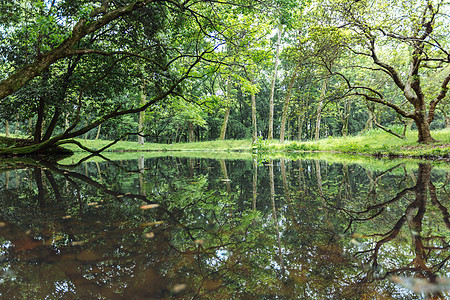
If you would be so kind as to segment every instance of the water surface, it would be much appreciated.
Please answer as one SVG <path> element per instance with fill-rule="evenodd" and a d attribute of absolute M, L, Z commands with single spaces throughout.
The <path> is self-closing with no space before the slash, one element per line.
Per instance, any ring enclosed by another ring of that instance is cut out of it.
<path fill-rule="evenodd" d="M 433 168 L 430 164 L 409 165 L 390 163 L 388 167 L 366 167 L 345 163 L 335 164 L 312 160 L 220 160 L 170 157 L 140 158 L 135 160 L 84 162 L 77 166 L 65 167 L 43 161 L 1 160 L 0 165 L 0 293 L 2 299 L 280 299 L 449 299 L 449 252 L 450 231 L 449 212 L 450 176 L 446 169 Z"/>

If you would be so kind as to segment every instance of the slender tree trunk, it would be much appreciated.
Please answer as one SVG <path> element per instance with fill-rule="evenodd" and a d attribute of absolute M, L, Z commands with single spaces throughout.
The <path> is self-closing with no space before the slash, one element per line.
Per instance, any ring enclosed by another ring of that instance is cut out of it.
<path fill-rule="evenodd" d="M 251 100 L 252 118 L 252 126 L 253 130 L 252 139 L 252 144 L 256 142 L 257 138 L 257 128 L 256 109 L 256 98 L 254 93 L 252 93 L 251 96 Z M 252 84 L 254 84 L 255 80 L 253 78 L 252 80 Z"/>
<path fill-rule="evenodd" d="M 176 143 L 177 141 L 179 129 L 179 126 L 177 126 L 177 127 L 174 140 L 173 143 Z"/>
<path fill-rule="evenodd" d="M 337 102 L 336 105 L 336 109 L 338 113 L 340 120 L 342 123 L 341 133 L 345 138 L 348 134 L 348 125 L 350 113 L 351 105 L 351 98 L 350 100 L 343 103 L 342 111 L 340 106 L 341 102 L 342 101 Z"/>
<path fill-rule="evenodd" d="M 195 142 L 194 128 L 194 124 L 190 121 L 188 121 L 188 136 L 189 142 Z"/>
<path fill-rule="evenodd" d="M 226 133 L 228 121 L 231 109 L 231 87 L 232 89 L 231 82 L 231 77 L 228 78 L 227 87 L 227 91 L 226 95 L 227 101 L 226 100 L 227 105 L 225 113 L 224 119 L 221 130 L 220 136 L 220 140 L 225 140 Z"/>
<path fill-rule="evenodd" d="M 60 109 L 56 107 L 55 112 L 45 133 L 43 139 L 42 137 L 42 141 L 45 141 L 51 138 L 52 135 L 55 128 L 56 128 L 57 122 L 61 114 Z"/>
<path fill-rule="evenodd" d="M 181 143 L 181 139 L 182 139 L 184 134 L 184 130 L 182 129 L 180 133 L 180 135 L 178 139 L 178 143 Z"/>
<path fill-rule="evenodd" d="M 274 111 L 274 97 L 275 87 L 277 76 L 277 70 L 279 62 L 280 46 L 282 34 L 282 31 L 280 27 L 279 29 L 277 39 L 274 70 L 273 72 L 271 84 L 271 89 L 269 107 L 269 124 L 268 135 L 268 139 L 273 139 L 273 131 Z"/>
<path fill-rule="evenodd" d="M 280 143 L 284 142 L 285 136 L 285 132 L 286 122 L 288 114 L 290 99 L 292 92 L 293 86 L 297 77 L 297 72 L 298 68 L 296 68 L 293 73 L 290 80 L 286 96 L 285 95 L 285 100 L 283 108 L 281 124 L 280 133 Z"/>
<path fill-rule="evenodd" d="M 45 106 L 43 97 L 42 96 L 39 100 L 38 113 L 37 119 L 35 127 L 34 138 L 34 143 L 38 143 L 41 142 L 41 137 L 43 125 L 44 115 L 44 110 Z"/>
<path fill-rule="evenodd" d="M 302 131 L 304 122 L 304 118 L 301 114 L 300 116 L 299 114 L 297 122 L 298 127 L 297 140 L 300 141 L 302 140 Z"/>
<path fill-rule="evenodd" d="M 64 129 L 66 130 L 68 129 L 70 125 L 69 120 L 69 114 L 70 116 L 69 112 L 65 114 L 64 125 Z"/>
<path fill-rule="evenodd" d="M 231 108 L 229 103 L 228 105 L 227 103 L 227 107 L 226 109 L 223 123 L 221 128 L 220 139 L 221 140 L 225 140 L 226 133 L 228 120 L 229 118 Z"/>
<path fill-rule="evenodd" d="M 97 129 L 97 133 L 95 139 L 96 140 L 98 140 L 100 135 L 101 129 L 101 124 L 100 124 Z"/>
<path fill-rule="evenodd" d="M 366 104 L 368 109 L 368 115 L 369 115 L 364 128 L 363 131 L 364 132 L 368 131 L 373 129 L 373 125 L 375 117 L 374 108 L 375 110 L 375 104 L 371 102 L 367 102 Z"/>
<path fill-rule="evenodd" d="M 321 115 L 324 101 L 327 89 L 328 79 L 328 77 L 326 77 L 323 82 L 321 93 L 319 101 L 317 108 L 317 112 L 315 130 L 315 138 L 313 138 L 317 141 L 320 137 L 320 133 Z"/>
<path fill-rule="evenodd" d="M 19 131 L 20 126 L 19 119 L 20 119 L 20 115 L 18 114 L 17 113 L 16 118 L 15 128 L 14 132 L 16 136 L 20 134 L 20 129 Z"/>
<path fill-rule="evenodd" d="M 5 120 L 5 133 L 6 137 L 9 137 L 10 133 L 9 125 L 9 121 L 7 120 Z"/>
<path fill-rule="evenodd" d="M 140 106 L 144 105 L 146 102 L 146 92 L 145 94 L 146 81 L 143 80 L 140 90 Z M 141 111 L 139 114 L 138 126 L 138 130 L 139 134 L 142 134 L 143 128 L 143 122 L 145 114 L 145 111 Z M 145 141 L 145 139 L 143 136 L 139 135 L 138 136 L 138 145 L 144 145 Z"/>

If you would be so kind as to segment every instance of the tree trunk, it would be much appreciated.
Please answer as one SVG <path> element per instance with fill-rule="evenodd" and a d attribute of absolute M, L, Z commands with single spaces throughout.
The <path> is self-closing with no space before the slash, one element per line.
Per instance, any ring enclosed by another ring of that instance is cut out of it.
<path fill-rule="evenodd" d="M 289 107 L 290 99 L 292 92 L 293 86 L 297 77 L 297 68 L 296 68 L 293 73 L 290 80 L 286 96 L 285 95 L 285 100 L 283 108 L 281 124 L 280 133 L 280 142 L 283 143 L 285 138 L 285 131 L 286 123 Z"/>
<path fill-rule="evenodd" d="M 195 142 L 194 128 L 194 124 L 190 121 L 188 121 L 188 136 L 189 142 Z"/>
<path fill-rule="evenodd" d="M 281 41 L 282 33 L 281 29 L 279 29 L 277 37 L 276 53 L 275 58 L 274 72 L 273 72 L 271 84 L 271 89 L 269 107 L 269 124 L 268 135 L 268 139 L 273 139 L 273 131 L 274 109 L 274 97 L 275 87 L 277 76 L 277 70 L 279 62 L 280 46 Z"/>
<path fill-rule="evenodd" d="M 427 120 L 424 118 L 420 117 L 414 120 L 418 129 L 418 142 L 421 143 L 430 143 L 434 141 L 436 141 L 432 138 L 431 134 L 429 124 Z"/>
<path fill-rule="evenodd" d="M 227 87 L 227 91 L 226 95 L 227 101 L 226 100 L 227 105 L 224 118 L 223 124 L 221 130 L 220 136 L 220 140 L 225 140 L 226 133 L 228 121 L 231 109 L 231 77 L 228 78 Z"/>
<path fill-rule="evenodd" d="M 367 102 L 366 104 L 368 109 L 368 114 L 369 116 L 364 127 L 363 132 L 365 132 L 373 129 L 373 125 L 375 117 L 374 108 L 375 110 L 375 104 L 371 102 Z"/>
<path fill-rule="evenodd" d="M 9 137 L 10 132 L 9 127 L 9 121 L 7 120 L 5 120 L 5 133 L 6 137 Z"/>
<path fill-rule="evenodd" d="M 328 78 L 328 77 L 324 79 L 323 83 L 320 97 L 317 109 L 316 123 L 315 128 L 315 140 L 317 141 L 319 139 L 320 135 L 321 114 L 322 113 L 323 105 L 327 88 Z"/>
<path fill-rule="evenodd" d="M 98 140 L 100 135 L 101 129 L 101 124 L 100 124 L 97 129 L 97 133 L 95 139 L 96 140 Z"/>
<path fill-rule="evenodd" d="M 343 103 L 342 111 L 340 106 L 341 102 L 342 101 L 340 101 L 336 103 L 336 107 L 340 120 L 342 123 L 341 133 L 345 138 L 348 134 L 348 125 L 350 113 L 351 103 L 352 99 L 349 99 L 349 100 Z"/>
<path fill-rule="evenodd" d="M 145 111 L 141 111 L 139 114 L 138 127 L 138 134 L 139 132 L 138 139 L 138 145 L 144 145 L 145 141 L 145 140 L 144 136 L 141 136 L 143 129 L 143 122 L 145 114 Z M 146 81 L 143 81 L 141 85 L 140 92 L 140 106 L 142 106 L 145 104 L 146 100 L 145 88 L 146 86 Z"/>
<path fill-rule="evenodd" d="M 15 128 L 14 132 L 16 136 L 20 134 L 20 129 L 19 131 L 20 126 L 19 119 L 20 119 L 20 115 L 18 114 L 17 113 L 16 118 Z"/>
<path fill-rule="evenodd" d="M 254 144 L 256 142 L 257 138 L 257 128 L 256 109 L 256 102 L 255 98 L 256 98 L 254 93 L 252 93 L 251 96 L 251 100 L 252 118 L 252 127 L 253 131 L 252 138 L 252 144 Z M 253 78 L 252 80 L 252 84 L 254 84 L 255 80 Z"/>
<path fill-rule="evenodd" d="M 61 114 L 59 108 L 56 108 L 54 114 L 46 131 L 43 138 L 42 137 L 42 141 L 46 141 L 46 140 L 50 139 L 57 124 L 57 122 Z"/>
<path fill-rule="evenodd" d="M 298 117 L 297 124 L 298 128 L 297 139 L 299 141 L 301 141 L 302 134 L 302 130 L 304 122 L 304 118 L 300 115 Z"/>
<path fill-rule="evenodd" d="M 37 143 L 41 142 L 41 137 L 43 125 L 44 113 L 45 104 L 44 103 L 43 97 L 42 96 L 39 100 L 38 115 L 35 127 L 34 136 L 34 143 Z"/>

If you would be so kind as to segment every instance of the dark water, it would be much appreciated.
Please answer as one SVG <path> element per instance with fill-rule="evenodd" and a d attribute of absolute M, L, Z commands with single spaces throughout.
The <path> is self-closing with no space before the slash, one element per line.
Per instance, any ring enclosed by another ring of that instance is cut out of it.
<path fill-rule="evenodd" d="M 449 299 L 450 174 L 426 164 L 409 167 L 399 164 L 384 168 L 366 169 L 359 165 L 337 164 L 307 160 L 290 161 L 286 160 L 266 161 L 212 160 L 169 157 L 110 162 L 88 162 L 71 169 L 40 161 L 0 161 L 0 299 L 387 299 Z"/>

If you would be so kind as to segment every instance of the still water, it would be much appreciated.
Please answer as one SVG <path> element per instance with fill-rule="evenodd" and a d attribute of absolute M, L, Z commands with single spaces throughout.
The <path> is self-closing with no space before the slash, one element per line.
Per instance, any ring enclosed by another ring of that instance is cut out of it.
<path fill-rule="evenodd" d="M 449 299 L 450 175 L 447 168 L 432 167 L 428 164 L 409 165 L 392 162 L 366 167 L 348 163 L 331 163 L 315 160 L 222 160 L 168 157 L 115 161 L 89 161 L 68 167 L 47 162 L 0 160 L 0 299 Z"/>

